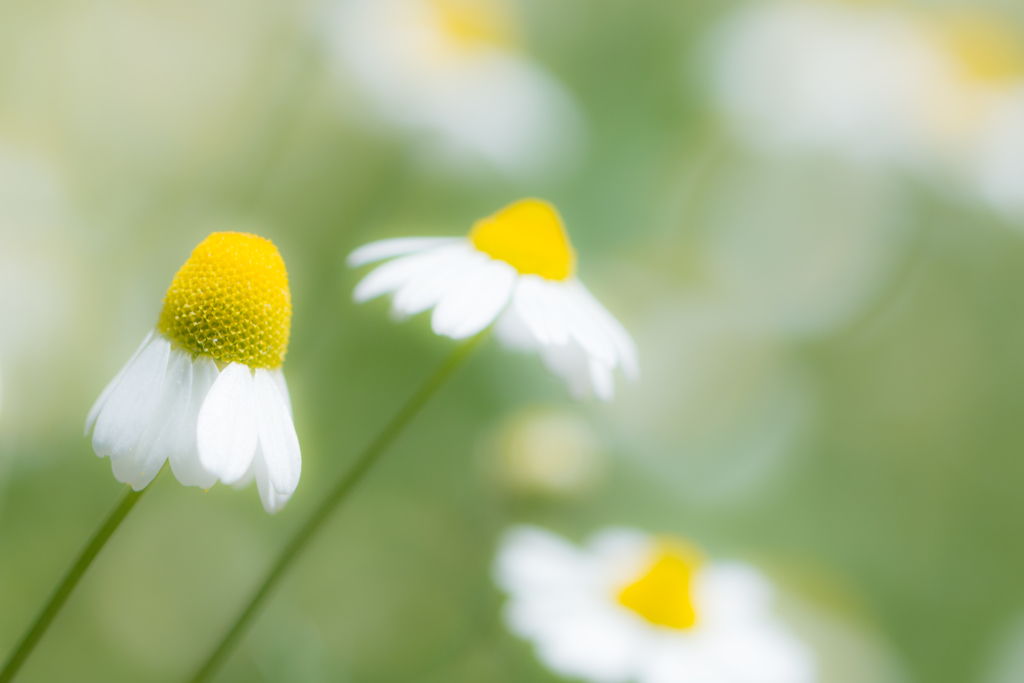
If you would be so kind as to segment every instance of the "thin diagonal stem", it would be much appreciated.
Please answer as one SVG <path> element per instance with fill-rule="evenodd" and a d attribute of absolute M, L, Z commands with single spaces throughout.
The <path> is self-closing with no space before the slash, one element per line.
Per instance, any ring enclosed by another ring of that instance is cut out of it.
<path fill-rule="evenodd" d="M 220 643 L 190 681 L 200 683 L 209 679 L 220 667 L 239 641 L 276 585 L 336 508 L 343 503 L 391 444 L 465 359 L 483 336 L 481 334 L 456 349 L 453 353 L 407 402 L 356 460 L 355 464 L 343 476 L 282 551 L 261 585 Z"/>
<path fill-rule="evenodd" d="M 0 674 L 0 683 L 7 683 L 12 680 L 40 640 L 86 571 L 125 518 L 148 488 L 135 492 L 129 485 L 121 495 L 120 499 L 99 528 L 94 534 L 73 565 L 65 575 L 45 606 L 6 663 Z"/>

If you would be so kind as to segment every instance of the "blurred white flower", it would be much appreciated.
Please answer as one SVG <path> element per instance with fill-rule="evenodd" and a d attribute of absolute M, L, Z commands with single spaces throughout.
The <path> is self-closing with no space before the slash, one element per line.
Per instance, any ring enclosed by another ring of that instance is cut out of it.
<path fill-rule="evenodd" d="M 579 151 L 582 133 L 582 119 L 571 97 L 546 71 L 526 57 L 519 49 L 514 9 L 504 0 L 342 0 L 332 26 L 331 44 L 340 73 L 351 76 L 389 122 L 428 137 L 440 154 L 459 164 L 465 157 L 482 161 L 503 173 L 514 176 L 530 176 L 564 168 Z"/>
<path fill-rule="evenodd" d="M 594 486 L 603 469 L 602 455 L 599 440 L 588 422 L 580 416 L 561 410 L 532 408 L 511 416 L 489 442 L 489 453 L 494 459 L 495 473 L 503 486 L 517 493 L 559 496 L 577 494 Z"/>
<path fill-rule="evenodd" d="M 81 225 L 72 213 L 59 172 L 46 157 L 13 140 L 0 140 L 0 318 L 6 322 L 0 328 L 0 359 L 7 398 L 1 432 L 8 435 L 51 433 L 63 410 L 76 402 L 76 372 L 83 355 L 83 346 L 66 342 L 89 327 L 91 316 L 90 303 L 96 293 L 89 288 L 85 274 L 92 254 L 81 244 Z M 39 367 L 47 367 L 50 372 L 40 373 Z"/>
<path fill-rule="evenodd" d="M 494 569 L 498 585 L 510 594 L 504 618 L 511 631 L 533 642 L 539 660 L 559 675 L 600 683 L 808 683 L 817 679 L 814 654 L 788 631 L 771 610 L 773 591 L 767 579 L 752 567 L 735 562 L 711 561 L 682 539 L 653 537 L 638 531 L 611 528 L 593 536 L 585 548 L 576 547 L 552 533 L 531 526 L 512 529 L 503 539 Z"/>
<path fill-rule="evenodd" d="M 721 28 L 712 44 L 712 76 L 715 99 L 741 136 L 761 149 L 825 151 L 859 161 L 893 163 L 959 182 L 964 194 L 974 194 L 1007 214 L 1024 215 L 1024 115 L 1024 50 L 1007 21 L 980 15 L 914 11 L 889 5 L 797 1 L 762 4 L 741 11 Z"/>
<path fill-rule="evenodd" d="M 301 454 L 293 422 L 288 391 L 281 368 L 290 333 L 291 305 L 286 268 L 275 246 L 262 238 L 241 233 L 213 233 L 197 247 L 170 286 L 156 330 L 150 333 L 131 359 L 100 395 L 86 419 L 86 435 L 95 426 L 92 443 L 98 456 L 110 456 L 115 477 L 139 491 L 150 483 L 167 460 L 180 483 L 208 488 L 218 480 L 231 484 L 255 477 L 264 508 L 270 513 L 281 509 L 297 487 L 301 470 Z"/>
<path fill-rule="evenodd" d="M 433 308 L 432 325 L 434 333 L 458 339 L 474 336 L 496 321 L 495 332 L 500 342 L 514 349 L 538 353 L 549 370 L 566 381 L 572 394 L 579 399 L 591 393 L 604 402 L 614 397 L 614 370 L 620 367 L 628 379 L 634 379 L 639 373 L 635 344 L 629 334 L 576 277 L 576 257 L 556 208 L 541 200 L 529 199 L 514 203 L 475 223 L 467 238 L 396 238 L 370 243 L 354 251 L 347 259 L 350 267 L 395 258 L 372 271 L 354 288 L 353 299 L 360 303 L 393 292 L 392 313 L 401 319 Z"/>

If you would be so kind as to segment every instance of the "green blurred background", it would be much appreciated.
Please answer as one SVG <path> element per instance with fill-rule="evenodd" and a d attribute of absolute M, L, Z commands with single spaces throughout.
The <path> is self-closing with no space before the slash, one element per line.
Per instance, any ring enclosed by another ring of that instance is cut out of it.
<path fill-rule="evenodd" d="M 453 347 L 430 333 L 426 315 L 395 326 L 381 301 L 356 308 L 349 296 L 360 275 L 343 266 L 348 251 L 369 240 L 407 234 L 462 235 L 475 220 L 522 196 L 539 195 L 559 206 L 580 256 L 580 277 L 637 338 L 644 377 L 608 405 L 574 404 L 534 358 L 512 355 L 489 341 L 425 410 L 293 570 L 218 681 L 552 681 L 525 644 L 504 631 L 490 569 L 498 537 L 512 523 L 536 523 L 578 540 L 612 523 L 691 536 L 714 553 L 757 563 L 778 583 L 783 617 L 818 653 L 824 683 L 1024 681 L 1024 316 L 1024 223 L 943 191 L 920 176 L 817 154 L 760 155 L 732 136 L 708 94 L 705 48 L 718 23 L 745 4 L 707 0 L 524 0 L 512 3 L 522 59 L 544 69 L 575 103 L 581 125 L 579 154 L 557 173 L 516 173 L 434 161 L 422 135 L 389 121 L 339 68 L 330 30 L 331 3 L 227 0 L 46 0 L 0 3 L 0 546 L 0 652 L 11 647 L 121 489 L 81 431 L 90 404 L 156 321 L 165 287 L 196 244 L 211 230 L 240 229 L 272 238 L 288 264 L 295 308 L 286 368 L 305 465 L 299 489 L 285 510 L 270 518 L 253 490 L 183 488 L 165 473 L 106 548 L 21 674 L 22 681 L 177 681 L 192 672 L 249 595 L 278 549 L 363 446 Z M 563 481 L 544 479 L 531 448 L 569 458 Z M 1006 3 L 989 9 L 1011 26 L 1022 14 Z"/>

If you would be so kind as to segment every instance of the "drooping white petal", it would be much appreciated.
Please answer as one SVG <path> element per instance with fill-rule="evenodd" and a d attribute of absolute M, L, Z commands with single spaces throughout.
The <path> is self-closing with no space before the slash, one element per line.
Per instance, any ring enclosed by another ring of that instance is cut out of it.
<path fill-rule="evenodd" d="M 560 285 L 553 285 L 536 275 L 525 275 L 519 279 L 513 299 L 513 306 L 522 320 L 539 343 L 543 345 L 565 345 L 569 339 L 568 329 L 560 312 L 557 299 L 551 295 L 551 288 Z"/>
<path fill-rule="evenodd" d="M 126 369 L 118 384 L 110 394 L 96 421 L 93 437 L 93 448 L 99 456 L 120 456 L 136 448 L 157 407 L 167 369 L 171 343 L 161 335 L 155 335 L 152 340 Z"/>
<path fill-rule="evenodd" d="M 347 258 L 347 266 L 356 267 L 386 259 L 421 252 L 461 240 L 463 238 L 451 237 L 404 237 L 375 241 L 362 246 L 353 251 Z"/>
<path fill-rule="evenodd" d="M 358 283 L 353 292 L 353 300 L 357 303 L 362 303 L 382 295 L 393 292 L 401 287 L 418 275 L 446 258 L 452 249 L 437 249 L 398 258 L 377 267 L 366 276 Z M 465 248 L 463 244 L 457 244 L 454 249 L 461 250 Z"/>
<path fill-rule="evenodd" d="M 120 456 L 112 455 L 111 460 L 114 475 L 119 481 L 129 484 L 137 491 L 148 485 L 153 479 L 177 445 L 188 412 L 192 382 L 192 363 L 190 354 L 179 350 L 172 350 L 157 407 L 136 448 Z"/>
<path fill-rule="evenodd" d="M 606 402 L 611 401 L 614 397 L 614 379 L 613 368 L 606 365 L 597 359 L 591 358 L 588 364 L 590 383 L 593 393 L 599 400 Z"/>
<path fill-rule="evenodd" d="M 256 477 L 256 463 L 258 458 L 262 458 L 259 444 L 257 444 L 256 454 L 254 455 L 252 463 L 244 475 L 238 480 L 232 483 L 231 486 L 237 490 L 241 490 L 247 488 L 252 484 Z"/>
<path fill-rule="evenodd" d="M 281 367 L 271 371 L 272 377 L 281 395 L 284 400 L 290 416 L 292 415 L 292 407 L 289 390 Z"/>
<path fill-rule="evenodd" d="M 252 473 L 257 483 L 257 487 L 264 509 L 269 513 L 273 514 L 282 509 L 291 497 L 291 493 L 285 494 L 279 492 L 275 489 L 264 452 L 262 446 L 258 446 L 253 462 Z"/>
<path fill-rule="evenodd" d="M 229 484 L 241 479 L 251 465 L 258 441 L 255 390 L 253 378 L 249 368 L 239 363 L 231 363 L 219 374 L 200 409 L 197 422 L 197 444 L 199 461 L 204 470 L 216 475 L 222 481 Z"/>
<path fill-rule="evenodd" d="M 501 261 L 495 261 L 463 278 L 438 304 L 432 316 L 432 328 L 435 333 L 457 339 L 462 339 L 476 334 L 491 324 L 508 304 L 518 273 L 513 267 Z"/>
<path fill-rule="evenodd" d="M 299 443 L 291 415 L 283 398 L 278 390 L 270 371 L 263 369 L 257 369 L 255 375 L 257 426 L 261 451 L 268 480 L 276 493 L 287 497 L 293 493 L 298 484 L 301 472 L 301 456 Z M 259 465 L 257 465 L 257 479 L 259 485 Z"/>
<path fill-rule="evenodd" d="M 637 349 L 634 341 L 629 333 L 622 325 L 593 295 L 579 280 L 574 280 L 568 285 L 576 297 L 590 312 L 609 336 L 615 346 L 619 364 L 627 378 L 631 381 L 638 379 L 640 374 Z"/>
<path fill-rule="evenodd" d="M 200 356 L 192 362 L 192 382 L 190 399 L 186 415 L 178 432 L 178 441 L 168 457 L 172 471 L 179 482 L 186 486 L 197 486 L 204 489 L 210 488 L 217 480 L 217 475 L 205 470 L 199 460 L 197 441 L 197 423 L 200 410 L 219 373 L 216 363 L 209 356 Z"/>
<path fill-rule="evenodd" d="M 106 403 L 112 393 L 117 387 L 126 371 L 138 357 L 147 346 L 153 337 L 154 332 L 150 331 L 146 336 L 143 341 L 124 366 L 118 372 L 108 385 L 104 389 L 88 413 L 85 423 L 85 428 L 84 432 L 87 437 L 92 428 L 100 412 Z"/>
<path fill-rule="evenodd" d="M 557 292 L 556 297 L 560 304 L 560 308 L 570 335 L 589 356 L 600 360 L 606 364 L 615 367 L 617 358 L 616 349 L 610 337 L 599 322 L 591 315 L 591 311 L 575 290 L 564 286 L 551 288 L 551 292 Z"/>
<path fill-rule="evenodd" d="M 512 350 L 522 352 L 536 352 L 542 348 L 536 338 L 523 321 L 515 306 L 509 306 L 499 317 L 494 326 L 494 335 L 502 345 Z"/>
<path fill-rule="evenodd" d="M 588 358 L 584 351 L 574 342 L 561 346 L 548 346 L 541 349 L 541 356 L 544 366 L 553 374 L 565 381 L 572 397 L 577 400 L 582 400 L 590 394 L 590 379 Z"/>
<path fill-rule="evenodd" d="M 411 316 L 424 311 L 434 306 L 457 285 L 459 281 L 476 270 L 486 266 L 491 261 L 487 256 L 468 248 L 456 250 L 450 250 L 446 258 L 437 262 L 411 279 L 395 293 L 392 306 L 394 313 L 401 317 Z"/>

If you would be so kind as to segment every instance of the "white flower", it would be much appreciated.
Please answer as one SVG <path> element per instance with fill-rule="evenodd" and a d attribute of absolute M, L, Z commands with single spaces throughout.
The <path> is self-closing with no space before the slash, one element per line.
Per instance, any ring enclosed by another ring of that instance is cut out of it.
<path fill-rule="evenodd" d="M 712 74 L 715 99 L 741 136 L 758 147 L 775 150 L 813 150 L 835 153 L 857 161 L 893 162 L 902 167 L 950 177 L 964 189 L 1006 213 L 1024 214 L 1024 163 L 1019 161 L 1024 144 L 1024 51 L 1005 20 L 980 14 L 912 11 L 889 5 L 861 5 L 821 2 L 779 2 L 743 10 L 720 29 L 713 44 Z"/>
<path fill-rule="evenodd" d="M 475 223 L 467 238 L 397 238 L 370 243 L 354 251 L 347 261 L 352 267 L 399 256 L 372 271 L 354 289 L 355 302 L 363 302 L 393 292 L 392 313 L 401 318 L 433 308 L 432 327 L 435 333 L 457 339 L 472 337 L 496 321 L 495 332 L 499 340 L 511 348 L 539 353 L 546 367 L 566 381 L 573 396 L 582 397 L 591 393 L 603 401 L 614 396 L 614 369 L 621 368 L 628 379 L 635 379 L 639 371 L 635 346 L 630 335 L 575 276 L 575 255 L 556 209 L 546 202 L 527 198 Z"/>
<path fill-rule="evenodd" d="M 754 568 L 735 562 L 706 561 L 697 550 L 682 540 L 652 537 L 634 530 L 612 529 L 596 534 L 582 550 L 553 534 L 534 527 L 522 527 L 511 530 L 504 538 L 495 565 L 496 582 L 510 595 L 504 618 L 511 631 L 533 642 L 539 660 L 559 675 L 601 683 L 808 683 L 817 679 L 813 653 L 790 633 L 771 612 L 772 587 Z"/>
<path fill-rule="evenodd" d="M 451 157 L 469 156 L 480 159 L 504 173 L 515 176 L 534 175 L 570 160 L 582 125 L 575 105 L 564 89 L 541 68 L 518 52 L 513 8 L 503 0 L 343 0 L 332 26 L 332 46 L 342 74 L 351 75 L 388 121 L 429 138 L 443 155 Z"/>
<path fill-rule="evenodd" d="M 239 233 L 213 233 L 196 248 L 169 288 L 158 325 L 100 396 L 86 419 L 86 435 L 94 425 L 93 446 L 98 456 L 110 456 L 115 477 L 139 491 L 151 482 L 167 460 L 180 483 L 208 488 L 218 480 L 233 485 L 254 476 L 266 511 L 274 512 L 283 507 L 298 485 L 302 458 L 293 422 L 288 391 L 281 368 L 290 332 L 291 304 L 285 265 L 274 245 L 260 237 Z"/>

